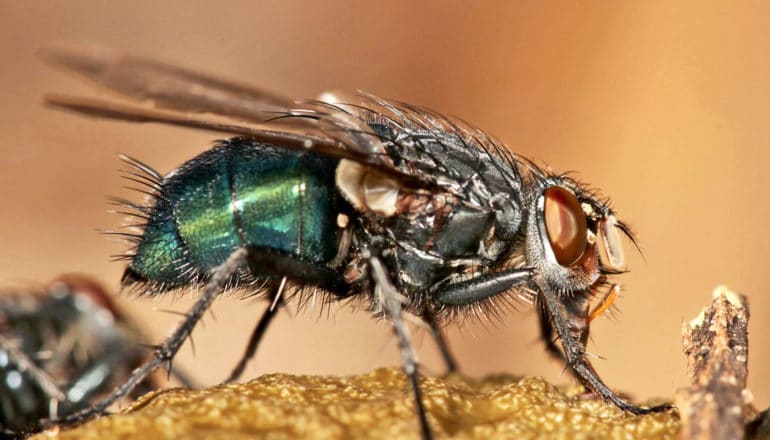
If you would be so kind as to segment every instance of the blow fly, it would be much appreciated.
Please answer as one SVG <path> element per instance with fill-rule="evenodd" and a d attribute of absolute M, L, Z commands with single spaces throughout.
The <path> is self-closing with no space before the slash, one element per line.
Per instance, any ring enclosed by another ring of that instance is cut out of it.
<path fill-rule="evenodd" d="M 231 83 L 167 64 L 91 46 L 58 46 L 43 53 L 49 61 L 145 106 L 56 95 L 45 98 L 48 105 L 93 116 L 137 122 L 154 122 L 213 131 L 232 136 L 164 176 L 138 160 L 126 158 L 129 179 L 142 184 L 151 201 L 142 204 L 120 201 L 141 221 L 137 233 L 120 233 L 133 243 L 122 285 L 152 295 L 187 286 L 204 286 L 200 297 L 173 334 L 155 352 L 155 356 L 104 401 L 57 422 L 70 425 L 97 415 L 159 366 L 170 361 L 214 299 L 226 288 L 246 288 L 262 294 L 272 302 L 260 320 L 241 360 L 229 377 L 237 380 L 276 312 L 291 299 L 359 300 L 392 324 L 402 354 L 402 367 L 409 379 L 423 439 L 431 437 L 418 382 L 418 366 L 404 319 L 405 312 L 421 318 L 430 327 L 450 369 L 456 368 L 439 325 L 469 314 L 494 313 L 501 304 L 523 296 L 533 302 L 538 312 L 541 334 L 549 353 L 562 359 L 580 382 L 597 396 L 634 415 L 663 410 L 668 407 L 642 408 L 622 399 L 603 383 L 585 356 L 590 322 L 611 304 L 619 289 L 609 278 L 625 271 L 621 235 L 632 236 L 604 199 L 572 177 L 552 173 L 507 150 L 504 145 L 480 129 L 429 110 L 363 93 L 324 93 L 317 100 L 295 101 L 269 92 Z"/>
<path fill-rule="evenodd" d="M 132 371 L 147 359 L 147 351 L 141 344 L 145 339 L 117 308 L 104 288 L 90 278 L 79 275 L 67 275 L 61 277 L 43 289 L 13 289 L 0 295 L 0 438 L 13 438 L 39 430 L 42 420 L 72 414 L 89 407 L 127 379 Z M 129 396 L 134 397 L 161 386 L 161 382 L 152 375 L 140 382 Z"/>

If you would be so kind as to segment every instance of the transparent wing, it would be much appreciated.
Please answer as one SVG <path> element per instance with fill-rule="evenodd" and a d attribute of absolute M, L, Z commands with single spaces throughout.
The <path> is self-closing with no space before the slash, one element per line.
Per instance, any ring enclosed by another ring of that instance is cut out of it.
<path fill-rule="evenodd" d="M 304 128 L 280 123 L 262 123 L 236 124 L 183 115 L 173 112 L 114 103 L 100 100 L 62 95 L 46 95 L 45 100 L 46 104 L 52 107 L 71 111 L 90 116 L 141 123 L 158 123 L 218 132 L 226 134 L 247 137 L 293 150 L 313 151 L 322 154 L 343 159 L 348 159 L 375 169 L 395 178 L 404 185 L 412 187 L 425 187 L 434 185 L 430 181 L 395 169 L 388 157 L 360 150 L 357 143 L 352 145 L 343 143 L 339 136 L 331 136 L 322 131 L 315 130 L 309 131 Z"/>
<path fill-rule="evenodd" d="M 294 105 L 294 100 L 260 89 L 238 84 L 151 59 L 122 53 L 108 48 L 90 44 L 60 44 L 45 47 L 41 52 L 43 59 L 53 65 L 76 74 L 100 86 L 134 100 L 151 103 L 157 108 L 175 110 L 191 113 L 207 112 L 246 120 L 262 122 L 269 116 L 266 112 L 287 110 Z"/>
<path fill-rule="evenodd" d="M 428 176 L 416 176 L 395 168 L 379 138 L 364 120 L 341 106 L 321 101 L 307 101 L 297 102 L 260 89 L 237 84 L 151 59 L 129 55 L 95 45 L 79 44 L 57 44 L 42 50 L 42 57 L 55 66 L 65 69 L 132 100 L 151 105 L 153 108 L 61 95 L 48 95 L 45 100 L 49 105 L 93 116 L 137 122 L 154 122 L 210 130 L 249 137 L 292 149 L 312 150 L 327 155 L 351 160 L 379 170 L 411 186 L 426 187 L 429 183 Z M 234 124 L 207 117 L 190 116 L 195 113 L 207 113 L 239 121 Z"/>

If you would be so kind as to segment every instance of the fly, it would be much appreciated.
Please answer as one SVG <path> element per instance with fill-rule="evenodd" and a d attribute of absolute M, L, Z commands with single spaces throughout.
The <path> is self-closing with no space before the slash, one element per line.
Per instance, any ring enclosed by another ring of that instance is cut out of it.
<path fill-rule="evenodd" d="M 6 292 L 0 298 L 0 438 L 15 438 L 38 430 L 43 420 L 58 416 L 66 416 L 87 408 L 129 377 L 132 369 L 142 364 L 147 358 L 147 350 L 141 345 L 144 339 L 139 330 L 134 327 L 116 307 L 103 287 L 91 279 L 81 275 L 64 275 L 44 289 L 18 289 Z M 134 398 L 161 386 L 161 382 L 153 377 L 147 377 L 129 395 Z M 190 383 L 182 376 L 177 376 L 185 385 Z"/>
<path fill-rule="evenodd" d="M 126 158 L 130 179 L 143 183 L 152 200 L 144 204 L 123 202 L 142 225 L 136 233 L 121 233 L 133 243 L 122 282 L 127 287 L 152 296 L 184 286 L 204 286 L 201 295 L 181 324 L 132 377 L 105 400 L 81 412 L 55 421 L 67 425 L 93 418 L 174 355 L 216 297 L 228 287 L 246 287 L 262 293 L 272 304 L 258 322 L 244 355 L 228 379 L 237 380 L 277 311 L 293 298 L 304 302 L 321 294 L 326 301 L 358 300 L 392 324 L 402 355 L 402 367 L 410 382 L 423 439 L 432 438 L 418 383 L 418 366 L 404 319 L 405 312 L 421 317 L 430 327 L 450 370 L 457 368 L 438 326 L 459 316 L 494 313 L 501 304 L 524 295 L 532 299 L 538 311 L 541 335 L 548 352 L 564 360 L 579 381 L 597 396 L 634 415 L 665 410 L 668 406 L 641 408 L 621 398 L 603 383 L 585 356 L 590 321 L 609 307 L 618 293 L 610 278 L 625 271 L 621 235 L 633 237 L 605 200 L 568 175 L 553 174 L 510 152 L 505 146 L 478 128 L 419 107 L 362 93 L 324 93 L 317 100 L 295 101 L 259 89 L 237 85 L 164 63 L 93 46 L 58 46 L 44 52 L 50 62 L 146 106 L 56 95 L 45 98 L 48 105 L 92 116 L 137 122 L 154 122 L 213 131 L 233 136 L 165 175 L 134 159 Z M 593 298 L 602 296 L 601 304 L 591 309 Z"/>

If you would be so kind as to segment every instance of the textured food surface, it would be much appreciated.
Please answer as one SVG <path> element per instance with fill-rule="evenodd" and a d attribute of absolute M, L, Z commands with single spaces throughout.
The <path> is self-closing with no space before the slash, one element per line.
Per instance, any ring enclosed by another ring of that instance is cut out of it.
<path fill-rule="evenodd" d="M 398 368 L 386 368 L 351 377 L 299 376 L 280 374 L 265 375 L 245 384 L 222 385 L 203 390 L 171 389 L 146 395 L 122 413 L 97 420 L 69 431 L 52 430 L 39 435 L 34 439 L 236 439 L 257 438 L 280 439 L 306 438 L 329 439 L 365 438 L 370 439 L 418 438 L 418 424 L 406 379 Z M 452 376 L 444 378 L 424 378 L 421 383 L 429 420 L 437 438 L 475 439 L 503 438 L 646 439 L 675 439 L 679 429 L 678 416 L 670 412 L 639 416 L 625 414 L 614 407 L 588 397 L 578 389 L 560 389 L 537 377 L 490 376 L 480 380 Z"/>

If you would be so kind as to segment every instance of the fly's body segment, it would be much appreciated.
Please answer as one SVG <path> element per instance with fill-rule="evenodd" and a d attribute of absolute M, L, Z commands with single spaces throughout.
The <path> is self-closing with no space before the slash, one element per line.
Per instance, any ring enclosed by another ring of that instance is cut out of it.
<path fill-rule="evenodd" d="M 438 324 L 471 314 L 486 316 L 519 297 L 529 298 L 538 308 L 542 337 L 550 353 L 564 360 L 581 384 L 601 398 L 635 415 L 667 408 L 640 408 L 622 399 L 603 383 L 585 356 L 589 322 L 609 307 L 619 290 L 608 278 L 625 270 L 620 235 L 632 235 L 605 202 L 571 177 L 552 174 L 513 154 L 482 130 L 424 109 L 362 93 L 326 93 L 314 101 L 294 101 L 148 59 L 124 55 L 103 48 L 61 46 L 45 52 L 48 60 L 132 99 L 152 102 L 152 108 L 63 96 L 48 96 L 49 105 L 94 116 L 139 122 L 155 122 L 215 131 L 233 136 L 164 176 L 137 160 L 127 158 L 129 178 L 145 184 L 153 202 L 139 205 L 124 201 L 142 221 L 142 230 L 124 235 L 134 242 L 123 284 L 151 295 L 190 285 L 205 285 L 200 298 L 183 322 L 135 377 L 102 403 L 59 423 L 76 423 L 98 414 L 139 380 L 173 356 L 214 299 L 228 286 L 262 291 L 272 303 L 255 328 L 246 351 L 228 379 L 237 380 L 279 308 L 294 296 L 303 300 L 323 293 L 325 301 L 360 300 L 392 324 L 401 349 L 403 369 L 410 379 L 423 439 L 432 435 L 423 407 L 418 378 L 418 367 L 402 315 L 408 311 L 428 323 L 450 369 L 456 368 Z M 605 301 L 591 310 L 592 299 L 603 294 Z M 203 113 L 227 116 L 233 123 L 210 118 Z"/>

